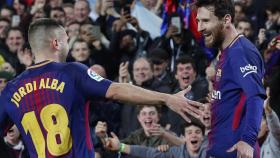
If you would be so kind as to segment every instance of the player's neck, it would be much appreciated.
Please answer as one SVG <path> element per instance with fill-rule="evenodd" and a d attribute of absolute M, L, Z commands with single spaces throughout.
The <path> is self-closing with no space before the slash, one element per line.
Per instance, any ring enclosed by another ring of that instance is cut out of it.
<path fill-rule="evenodd" d="M 59 62 L 59 58 L 53 54 L 42 53 L 40 54 L 35 55 L 35 61 L 34 59 L 35 64 L 38 63 L 40 63 L 44 61 L 49 60 L 57 62 Z"/>
<path fill-rule="evenodd" d="M 229 30 L 228 28 L 228 32 L 225 33 L 224 43 L 223 41 L 222 45 L 221 50 L 223 50 L 231 45 L 235 42 L 239 35 L 236 29 L 232 26 Z"/>

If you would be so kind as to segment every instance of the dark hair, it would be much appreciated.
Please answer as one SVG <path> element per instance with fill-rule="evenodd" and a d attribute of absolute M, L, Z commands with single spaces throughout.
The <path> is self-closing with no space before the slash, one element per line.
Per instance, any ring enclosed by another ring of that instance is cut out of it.
<path fill-rule="evenodd" d="M 139 105 L 139 107 L 138 105 L 136 109 L 137 115 L 139 115 L 141 110 L 146 107 L 154 107 L 158 113 L 159 115 L 161 112 L 161 107 L 160 106 L 150 105 Z"/>
<path fill-rule="evenodd" d="M 274 14 L 278 12 L 280 12 L 280 4 L 279 0 L 271 0 L 267 2 L 266 5 L 265 10 L 267 10 L 271 11 L 272 14 Z"/>
<path fill-rule="evenodd" d="M 235 14 L 234 5 L 234 4 L 233 0 L 197 0 L 197 2 L 195 4 L 197 8 L 204 7 L 208 7 L 213 6 L 214 8 L 214 15 L 221 19 L 227 14 L 228 14 L 232 17 L 231 21 L 233 24 Z"/>
<path fill-rule="evenodd" d="M 186 122 L 181 125 L 181 129 L 182 135 L 185 135 L 185 129 L 188 127 L 192 126 L 192 125 L 197 127 L 201 129 L 202 133 L 203 136 L 205 132 L 205 127 L 201 121 L 195 118 L 192 118 L 192 120 L 189 124 L 189 122 Z"/>
<path fill-rule="evenodd" d="M 53 7 L 55 8 L 51 8 L 48 13 L 48 17 L 52 16 L 51 15 L 51 12 L 54 11 L 58 11 L 63 12 L 64 16 L 65 14 L 65 12 L 62 7 Z"/>
<path fill-rule="evenodd" d="M 279 71 L 274 75 L 272 76 L 270 81 L 269 81 L 268 85 L 270 88 L 270 95 L 269 104 L 274 111 L 275 111 L 278 116 L 279 119 L 280 117 L 280 85 L 279 87 L 280 83 L 280 73 Z"/>
<path fill-rule="evenodd" d="M 241 22 L 249 23 L 251 28 L 253 29 L 253 26 L 251 21 L 247 18 L 243 18 L 239 20 L 238 20 L 236 24 L 236 26 Z"/>
<path fill-rule="evenodd" d="M 8 35 L 11 31 L 19 31 L 24 39 L 24 34 L 21 28 L 19 27 L 10 27 L 7 31 L 7 37 Z"/>
<path fill-rule="evenodd" d="M 183 56 L 182 56 L 177 59 L 176 60 L 175 73 L 177 70 L 178 63 L 179 64 L 189 64 L 189 62 L 192 66 L 195 72 L 197 72 L 196 65 L 194 59 L 189 56 L 185 55 Z"/>
<path fill-rule="evenodd" d="M 10 24 L 11 24 L 11 21 L 10 20 L 6 18 L 0 17 L 0 21 L 4 21 Z"/>
<path fill-rule="evenodd" d="M 168 52 L 161 48 L 153 48 L 155 49 L 151 49 L 148 53 L 148 58 L 152 60 L 152 62 L 155 60 L 162 60 L 167 61 L 169 60 L 169 56 Z"/>

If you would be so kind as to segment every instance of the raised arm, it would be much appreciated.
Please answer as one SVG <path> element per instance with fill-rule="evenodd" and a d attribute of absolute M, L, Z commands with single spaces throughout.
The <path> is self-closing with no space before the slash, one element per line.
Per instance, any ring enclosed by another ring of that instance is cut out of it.
<path fill-rule="evenodd" d="M 186 113 L 187 113 L 194 116 L 195 117 L 199 117 L 200 114 L 200 110 L 198 108 L 203 105 L 201 103 L 192 101 L 185 98 L 184 95 L 186 92 L 190 90 L 190 88 L 189 88 L 178 93 L 173 95 L 157 92 L 148 90 L 126 83 L 112 83 L 108 89 L 106 94 L 106 98 L 116 100 L 121 102 L 125 102 L 132 103 L 136 105 L 142 104 L 151 105 L 165 105 L 182 116 L 186 121 L 190 122 L 190 120 L 187 116 Z"/>

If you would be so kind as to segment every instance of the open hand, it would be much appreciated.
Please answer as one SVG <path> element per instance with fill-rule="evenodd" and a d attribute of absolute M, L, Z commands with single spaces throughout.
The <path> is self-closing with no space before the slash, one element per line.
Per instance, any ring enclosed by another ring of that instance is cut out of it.
<path fill-rule="evenodd" d="M 195 101 L 192 101 L 186 98 L 185 97 L 184 95 L 188 92 L 190 91 L 191 87 L 189 86 L 188 88 L 177 93 L 171 96 L 167 101 L 167 106 L 169 106 L 169 108 L 183 117 L 187 122 L 191 122 L 190 118 L 186 115 L 188 114 L 193 116 L 197 118 L 198 118 L 202 115 L 202 111 L 199 108 L 203 106 L 203 104 Z"/>
<path fill-rule="evenodd" d="M 250 145 L 243 141 L 240 141 L 234 145 L 228 150 L 226 151 L 228 152 L 232 152 L 236 150 L 237 150 L 237 158 L 253 158 L 253 152 L 254 150 Z"/>

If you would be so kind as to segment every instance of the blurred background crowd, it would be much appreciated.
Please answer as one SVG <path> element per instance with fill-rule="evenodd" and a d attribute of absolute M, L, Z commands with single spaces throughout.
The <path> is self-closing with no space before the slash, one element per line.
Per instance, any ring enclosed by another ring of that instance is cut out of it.
<path fill-rule="evenodd" d="M 215 64 L 219 55 L 219 50 L 206 48 L 200 35 L 196 30 L 195 17 L 195 8 L 191 6 L 192 0 L 0 0 L 0 93 L 7 83 L 22 72 L 29 66 L 33 64 L 33 55 L 27 39 L 28 25 L 37 18 L 51 18 L 56 20 L 64 26 L 69 37 L 70 50 L 67 62 L 80 62 L 86 65 L 103 77 L 118 82 L 130 83 L 144 88 L 166 93 L 175 93 L 191 85 L 192 89 L 186 94 L 186 98 L 204 103 L 204 116 L 199 120 L 193 119 L 193 123 L 188 124 L 178 115 L 165 107 L 143 106 L 136 107 L 108 100 L 91 100 L 89 122 L 92 132 L 92 137 L 96 151 L 96 156 L 105 158 L 116 157 L 116 154 L 105 151 L 102 144 L 102 139 L 111 131 L 115 132 L 123 143 L 156 147 L 160 150 L 173 146 L 186 143 L 186 150 L 193 156 L 197 155 L 207 144 L 206 138 L 210 128 L 210 105 L 205 98 L 211 90 L 212 81 L 215 74 Z M 280 131 L 279 118 L 280 114 L 279 79 L 280 47 L 280 0 L 235 0 L 235 25 L 238 31 L 256 45 L 264 59 L 266 70 L 264 84 L 270 88 L 270 100 L 266 102 L 263 122 L 259 137 L 259 141 L 262 151 L 262 157 L 269 158 L 280 153 Z M 5 137 L 1 138 L 0 158 L 5 154 L 11 157 L 29 157 L 21 140 L 16 127 L 12 127 Z"/>

